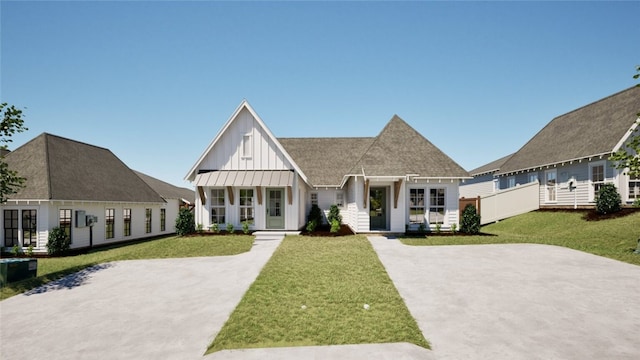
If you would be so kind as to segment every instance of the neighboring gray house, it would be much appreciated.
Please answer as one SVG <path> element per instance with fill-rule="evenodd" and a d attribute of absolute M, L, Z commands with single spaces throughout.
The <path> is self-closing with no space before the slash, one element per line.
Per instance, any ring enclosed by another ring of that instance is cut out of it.
<path fill-rule="evenodd" d="M 640 197 L 640 179 L 628 177 L 623 171 L 615 169 L 608 157 L 622 147 L 632 134 L 632 130 L 638 126 L 638 118 L 637 114 L 640 110 L 640 87 L 632 87 L 555 118 L 522 147 L 502 164 L 494 175 L 498 182 L 501 190 L 538 180 L 540 184 L 539 198 L 540 206 L 569 207 L 593 206 L 599 187 L 606 182 L 615 184 L 624 202 L 629 203 Z"/>
<path fill-rule="evenodd" d="M 466 198 L 473 198 L 480 196 L 492 194 L 499 190 L 499 185 L 498 178 L 494 177 L 496 173 L 498 173 L 503 165 L 513 154 L 511 154 L 479 167 L 468 172 L 474 179 L 466 180 L 460 186 L 460 196 Z"/>
<path fill-rule="evenodd" d="M 133 171 L 107 149 L 49 134 L 43 133 L 5 156 L 5 160 L 10 169 L 17 171 L 19 176 L 26 178 L 25 187 L 16 194 L 11 195 L 6 203 L 1 205 L 0 220 L 2 227 L 1 246 L 7 248 L 16 245 L 23 247 L 33 246 L 35 252 L 46 252 L 49 231 L 55 227 L 62 227 L 71 238 L 73 248 L 81 248 L 174 233 L 174 226 L 182 197 L 191 202 L 196 197 L 192 190 L 177 188 Z"/>
<path fill-rule="evenodd" d="M 356 232 L 404 232 L 407 227 L 432 226 L 439 224 L 445 229 L 458 222 L 458 186 L 461 180 L 471 178 L 467 172 L 397 116 L 393 117 L 378 136 L 365 138 L 276 138 L 247 102 L 243 101 L 186 175 L 196 188 L 196 222 L 207 226 L 231 223 L 237 228 L 246 220 L 254 230 L 299 230 L 305 226 L 307 214 L 314 203 L 326 212 L 333 203 L 340 208 L 344 223 Z"/>

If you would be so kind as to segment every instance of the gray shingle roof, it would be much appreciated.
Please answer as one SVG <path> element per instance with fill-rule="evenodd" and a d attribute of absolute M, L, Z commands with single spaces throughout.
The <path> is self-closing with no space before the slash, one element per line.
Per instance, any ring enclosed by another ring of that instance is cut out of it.
<path fill-rule="evenodd" d="M 110 150 L 49 134 L 43 133 L 4 157 L 10 169 L 17 170 L 19 176 L 26 178 L 26 187 L 8 198 L 12 199 L 26 199 L 135 202 L 162 203 L 163 198 L 121 161 Z"/>
<path fill-rule="evenodd" d="M 499 171 L 505 162 L 510 159 L 513 154 L 508 155 L 481 166 L 477 168 L 470 171 L 469 172 L 472 176 L 476 176 L 484 174 L 491 173 Z"/>
<path fill-rule="evenodd" d="M 191 203 L 195 203 L 195 191 L 192 189 L 182 187 L 178 187 L 163 181 L 140 172 L 134 170 L 135 173 L 156 192 L 165 199 L 183 199 L 188 201 Z"/>
<path fill-rule="evenodd" d="M 363 168 L 366 176 L 404 176 L 410 174 L 415 174 L 421 177 L 439 177 L 446 178 L 469 177 L 468 173 L 461 167 L 400 118 L 396 114 L 376 138 L 279 138 L 278 140 L 306 175 L 313 186 L 340 186 L 345 175 L 362 174 Z"/>
<path fill-rule="evenodd" d="M 620 92 L 555 118 L 539 132 L 507 161 L 503 165 L 498 174 L 505 174 L 537 167 L 604 154 L 610 154 L 623 137 L 627 135 L 630 128 L 637 119 L 637 114 L 640 109 L 640 87 L 633 87 Z"/>

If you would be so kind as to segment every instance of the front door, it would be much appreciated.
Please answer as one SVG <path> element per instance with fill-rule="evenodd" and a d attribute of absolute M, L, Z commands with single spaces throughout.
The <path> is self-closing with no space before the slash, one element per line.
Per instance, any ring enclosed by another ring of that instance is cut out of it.
<path fill-rule="evenodd" d="M 387 230 L 386 201 L 386 188 L 382 187 L 371 187 L 370 190 L 370 230 Z"/>
<path fill-rule="evenodd" d="M 284 229 L 285 219 L 284 214 L 285 210 L 284 205 L 284 188 L 267 188 L 266 228 L 269 229 Z"/>

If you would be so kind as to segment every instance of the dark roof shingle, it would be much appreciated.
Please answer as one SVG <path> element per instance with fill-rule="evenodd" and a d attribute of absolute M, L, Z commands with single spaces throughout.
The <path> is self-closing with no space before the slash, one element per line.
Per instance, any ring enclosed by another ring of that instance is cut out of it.
<path fill-rule="evenodd" d="M 549 165 L 571 160 L 575 160 L 597 155 L 610 154 L 623 137 L 627 135 L 629 130 L 637 119 L 637 114 L 640 109 L 640 88 L 635 86 L 555 118 L 549 123 L 507 161 L 501 167 L 499 174 L 503 174 L 530 169 L 544 165 Z"/>
<path fill-rule="evenodd" d="M 108 149 L 103 148 L 72 140 L 49 134 L 43 133 L 7 155 L 5 159 L 10 168 L 17 171 L 19 176 L 26 178 L 25 187 L 9 199 L 36 199 L 59 200 L 140 202 L 159 203 L 165 202 L 161 196 L 156 192 Z"/>

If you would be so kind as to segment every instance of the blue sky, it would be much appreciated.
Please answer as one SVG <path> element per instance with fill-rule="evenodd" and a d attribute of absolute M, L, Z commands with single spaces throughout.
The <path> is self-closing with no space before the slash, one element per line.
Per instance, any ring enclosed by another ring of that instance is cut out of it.
<path fill-rule="evenodd" d="M 45 131 L 109 149 L 132 168 L 179 186 L 191 186 L 182 179 L 242 100 L 247 99 L 276 137 L 327 137 L 376 136 L 396 113 L 468 171 L 517 150 L 555 117 L 634 85 L 635 66 L 640 64 L 639 2 L 228 2 L 206 1 L 180 2 L 135 1 L 99 2 L 27 2 L 1 1 L 0 6 L 1 35 L 0 100 L 24 108 L 28 132 L 14 136 L 13 149 Z"/>

